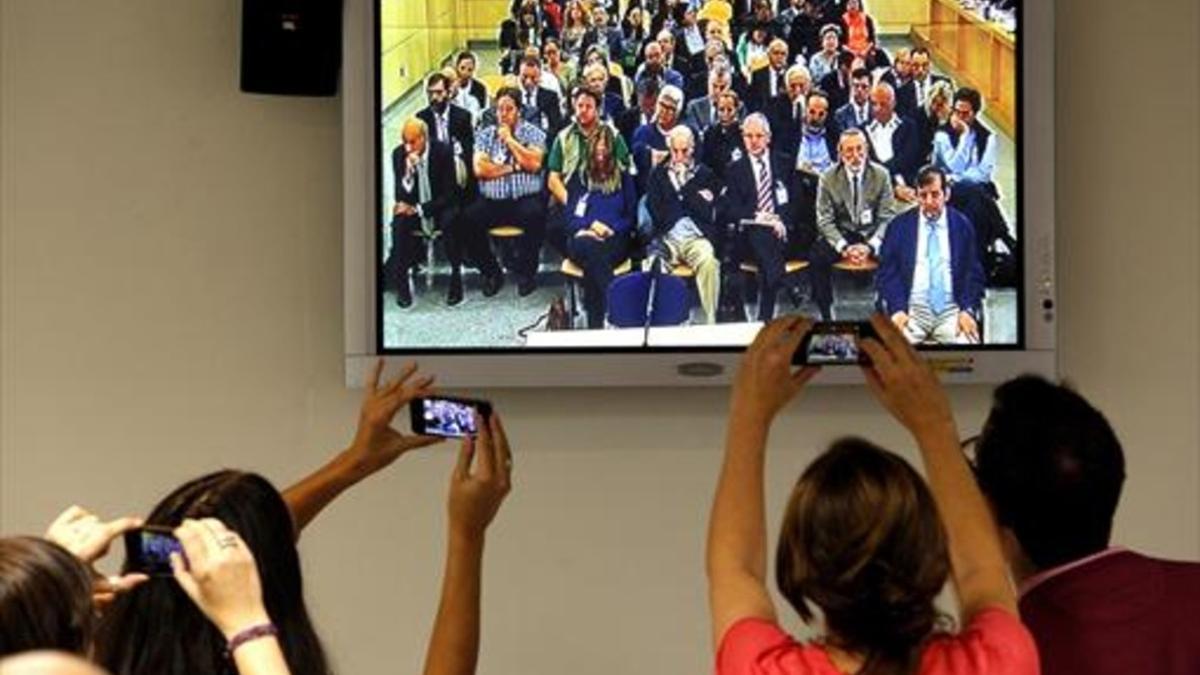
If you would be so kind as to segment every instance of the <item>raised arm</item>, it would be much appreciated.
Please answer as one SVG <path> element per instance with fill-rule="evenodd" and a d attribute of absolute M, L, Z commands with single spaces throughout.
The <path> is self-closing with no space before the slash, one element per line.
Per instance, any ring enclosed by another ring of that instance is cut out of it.
<path fill-rule="evenodd" d="M 765 586 L 767 549 L 764 487 L 765 448 L 770 425 L 774 417 L 817 371 L 809 367 L 793 373 L 791 366 L 792 355 L 811 325 L 806 319 L 794 316 L 777 319 L 761 329 L 743 357 L 732 395 L 724 459 L 710 518 L 706 556 L 713 644 L 714 651 L 719 649 L 722 637 L 733 624 L 744 618 L 775 620 L 775 611 Z"/>
<path fill-rule="evenodd" d="M 439 437 L 404 435 L 390 426 L 394 416 L 414 398 L 431 395 L 434 376 L 417 376 L 417 363 L 408 363 L 396 379 L 380 385 L 384 362 L 380 358 L 369 378 L 360 412 L 357 431 L 349 447 L 335 455 L 329 462 L 284 491 L 283 497 L 292 515 L 296 536 L 330 503 L 347 489 L 389 465 L 406 452 L 440 442 Z"/>
<path fill-rule="evenodd" d="M 424 675 L 469 675 L 474 674 L 479 653 L 480 631 L 482 562 L 485 532 L 511 487 L 512 456 L 504 430 L 497 415 L 493 413 L 487 421 L 477 420 L 479 437 L 464 439 L 457 463 L 452 474 L 449 501 L 449 527 L 446 562 L 441 599 L 426 657 Z"/>
<path fill-rule="evenodd" d="M 864 368 L 869 386 L 884 405 L 913 435 L 921 452 L 927 478 L 948 534 L 953 578 L 958 597 L 960 614 L 964 624 L 985 607 L 999 607 L 1016 615 L 1017 609 L 1016 597 L 1002 552 L 997 526 L 961 450 L 956 426 L 947 396 L 931 367 L 922 359 L 894 325 L 884 317 L 877 315 L 871 321 L 880 338 L 863 340 L 862 347 L 871 357 L 872 365 Z"/>

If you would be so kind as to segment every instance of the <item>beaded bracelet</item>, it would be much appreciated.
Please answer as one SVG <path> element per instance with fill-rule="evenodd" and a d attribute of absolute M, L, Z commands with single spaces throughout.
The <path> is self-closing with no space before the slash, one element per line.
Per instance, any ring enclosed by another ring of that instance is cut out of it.
<path fill-rule="evenodd" d="M 266 637 L 273 637 L 278 635 L 278 630 L 273 623 L 268 622 L 249 627 L 239 632 L 229 639 L 226 649 L 226 654 L 231 660 L 235 651 L 244 644 L 251 641 Z"/>

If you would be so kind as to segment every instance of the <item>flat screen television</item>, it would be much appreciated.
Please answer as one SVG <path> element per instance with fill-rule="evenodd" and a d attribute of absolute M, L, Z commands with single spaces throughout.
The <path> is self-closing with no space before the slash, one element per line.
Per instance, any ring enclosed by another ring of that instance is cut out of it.
<path fill-rule="evenodd" d="M 584 4 L 594 20 L 580 30 L 559 23 L 557 0 L 517 3 L 500 0 L 348 0 L 346 7 L 343 68 L 345 351 L 347 384 L 357 384 L 373 359 L 418 360 L 447 386 L 666 386 L 728 383 L 739 354 L 767 317 L 795 312 L 842 321 L 862 320 L 877 310 L 893 317 L 955 383 L 995 382 L 1022 372 L 1055 372 L 1053 4 L 987 0 L 865 0 L 865 15 L 847 11 L 854 0 L 820 0 L 798 17 L 723 17 L 720 6 L 679 0 L 679 9 L 658 13 L 650 0 L 637 33 L 627 0 Z M 854 382 L 862 377 L 855 368 L 828 368 L 822 383 Z M 560 7 L 579 24 L 574 2 Z M 713 87 L 739 96 L 710 98 Z"/>

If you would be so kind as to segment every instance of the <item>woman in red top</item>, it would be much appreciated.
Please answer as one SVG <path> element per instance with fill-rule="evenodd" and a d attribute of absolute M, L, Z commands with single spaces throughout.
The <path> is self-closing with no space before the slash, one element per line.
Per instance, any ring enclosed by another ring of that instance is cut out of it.
<path fill-rule="evenodd" d="M 962 453 L 950 404 L 934 373 L 887 318 L 876 316 L 871 321 L 879 338 L 859 341 L 873 365 L 863 367 L 867 382 L 886 408 L 913 434 L 925 464 L 928 486 L 902 458 L 856 438 L 838 441 L 803 473 L 789 500 L 776 552 L 776 576 L 780 591 L 806 623 L 813 622 L 813 605 L 823 614 L 824 637 L 803 645 L 781 629 L 765 585 L 767 550 L 763 490 L 766 440 L 772 419 L 818 370 L 811 367 L 792 372 L 791 358 L 811 324 L 801 317 L 785 317 L 764 326 L 744 355 L 733 390 L 725 458 L 710 520 L 707 563 L 717 675 L 837 675 L 844 672 L 865 675 L 1036 675 L 1039 671 L 1035 643 L 1017 618 L 1015 593 L 1009 578 L 995 524 Z M 954 582 L 963 630 L 948 633 L 933 603 L 948 577 Z"/>
<path fill-rule="evenodd" d="M 875 44 L 876 36 L 874 21 L 863 8 L 861 0 L 847 0 L 846 11 L 842 17 L 842 21 L 846 36 L 845 47 L 854 54 L 865 59 Z"/>

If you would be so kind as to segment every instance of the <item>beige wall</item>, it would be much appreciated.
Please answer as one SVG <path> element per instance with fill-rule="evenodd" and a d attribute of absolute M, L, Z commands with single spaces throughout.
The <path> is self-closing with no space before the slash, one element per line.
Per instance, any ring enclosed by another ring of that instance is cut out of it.
<path fill-rule="evenodd" d="M 0 11 L 0 526 L 5 533 L 38 531 L 61 507 L 76 500 L 108 514 L 145 511 L 170 485 L 226 464 L 255 468 L 286 484 L 350 438 L 358 394 L 341 388 L 340 130 L 338 102 L 251 96 L 237 92 L 238 1 L 167 3 L 157 0 L 2 0 Z M 1198 213 L 1196 4 L 1191 0 L 1144 3 L 1062 0 L 1059 15 L 1059 234 L 1063 361 L 1067 374 L 1110 414 L 1128 448 L 1130 479 L 1119 521 L 1119 541 L 1165 555 L 1200 558 Z M 698 673 L 709 668 L 701 554 L 706 513 L 717 467 L 724 397 L 717 391 L 496 392 L 517 446 L 517 486 L 490 539 L 487 555 L 483 673 Z M 342 499 L 307 533 L 301 546 L 315 615 L 342 672 L 352 675 L 416 671 L 434 608 L 442 552 L 443 496 L 451 458 L 445 447 L 411 458 Z M 771 459 L 771 513 L 803 462 L 834 435 L 852 430 L 906 451 L 911 445 L 859 390 L 815 390 L 779 425 Z M 978 426 L 987 404 L 987 390 L 972 387 L 954 392 L 964 429 Z M 1097 68 L 1096 45 L 1121 43 L 1123 56 Z M 1137 83 L 1137 97 L 1121 96 L 1112 83 Z M 1171 102 L 1145 114 L 1137 101 Z"/>

